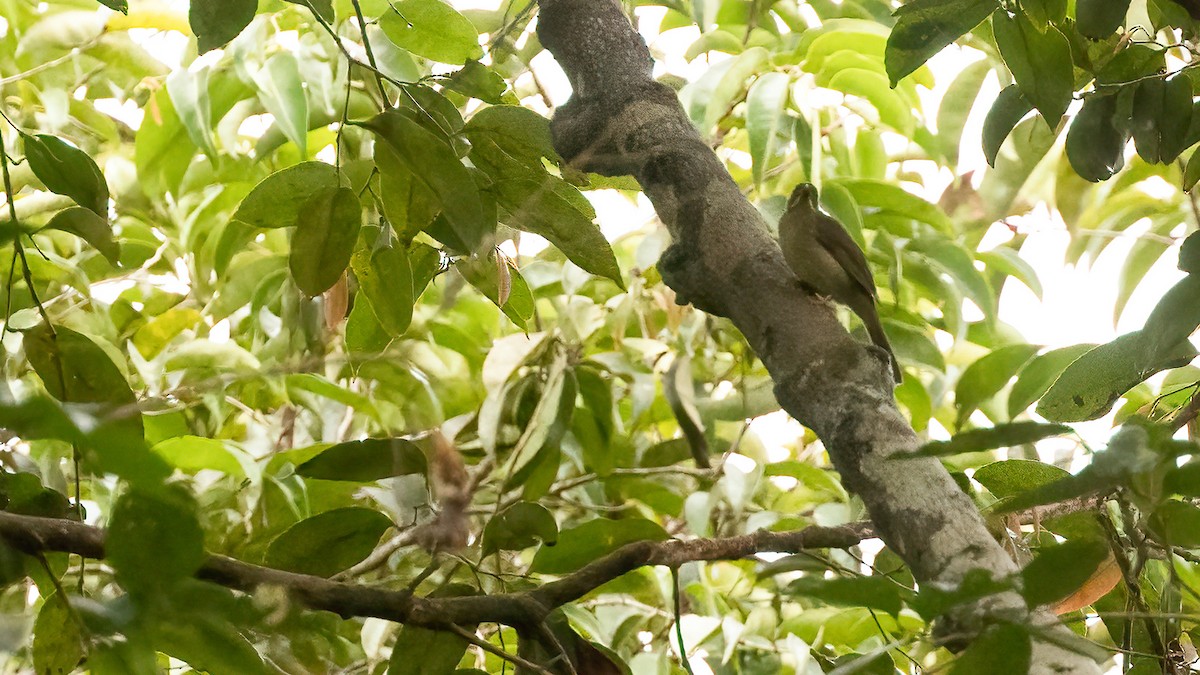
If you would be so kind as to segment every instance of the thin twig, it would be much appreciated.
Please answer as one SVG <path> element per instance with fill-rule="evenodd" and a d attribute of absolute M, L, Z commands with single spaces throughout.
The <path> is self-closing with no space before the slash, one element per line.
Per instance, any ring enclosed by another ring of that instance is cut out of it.
<path fill-rule="evenodd" d="M 392 108 L 391 103 L 384 87 L 383 80 L 367 34 L 367 24 L 362 11 L 359 0 L 351 0 L 359 25 L 364 48 L 370 65 L 374 71 L 376 83 L 380 93 L 385 108 Z"/>
<path fill-rule="evenodd" d="M 443 629 L 458 635 L 477 647 L 506 661 L 544 675 L 555 675 L 552 671 L 516 655 L 504 651 L 487 641 L 480 638 L 472 632 L 465 629 L 455 624 L 450 624 Z"/>

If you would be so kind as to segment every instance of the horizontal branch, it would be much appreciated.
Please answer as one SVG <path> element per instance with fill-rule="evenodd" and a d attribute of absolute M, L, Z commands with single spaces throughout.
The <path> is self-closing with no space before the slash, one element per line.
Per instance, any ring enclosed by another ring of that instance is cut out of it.
<path fill-rule="evenodd" d="M 676 567 L 689 562 L 739 559 L 765 552 L 788 553 L 827 548 L 848 548 L 873 535 L 869 526 L 861 522 L 837 527 L 810 526 L 801 530 L 782 532 L 760 531 L 746 535 L 723 538 L 635 542 L 628 544 L 570 574 L 532 590 L 516 593 L 461 597 L 423 598 L 409 593 L 369 585 L 339 582 L 311 575 L 294 573 L 239 561 L 226 556 L 210 555 L 195 576 L 235 590 L 248 591 L 263 585 L 286 588 L 298 602 L 312 609 L 330 611 L 344 617 L 372 617 L 436 629 L 458 624 L 465 625 L 494 622 L 512 626 L 538 625 L 553 609 L 582 597 L 599 586 L 647 564 Z M 36 517 L 0 512 L 0 538 L 24 553 L 66 552 L 98 560 L 105 557 L 105 533 L 102 529 L 69 520 Z"/>

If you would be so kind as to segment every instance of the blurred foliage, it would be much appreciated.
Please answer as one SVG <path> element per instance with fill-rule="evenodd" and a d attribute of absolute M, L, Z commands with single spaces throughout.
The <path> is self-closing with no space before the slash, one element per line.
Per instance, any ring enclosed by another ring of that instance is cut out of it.
<path fill-rule="evenodd" d="M 4 313 L 0 504 L 11 513 L 86 520 L 110 529 L 104 564 L 56 554 L 38 560 L 0 544 L 0 641 L 8 670 L 149 674 L 183 666 L 212 673 L 504 672 L 504 662 L 450 634 L 304 610 L 268 589 L 247 597 L 191 578 L 207 551 L 276 567 L 446 596 L 519 591 L 572 571 L 628 542 L 793 529 L 865 518 L 810 432 L 783 442 L 754 420 L 777 411 L 766 371 L 731 324 L 676 305 L 654 267 L 667 235 L 653 220 L 606 238 L 593 205 L 638 198 L 632 181 L 583 175 L 562 164 L 549 139 L 547 75 L 531 0 L 460 12 L 438 0 L 244 0 L 183 4 L 146 0 L 0 0 L 0 104 L 5 165 L 0 260 Z M 914 0 L 898 8 L 882 0 L 636 0 L 624 6 L 692 74 L 660 73 L 769 224 L 777 220 L 795 183 L 818 182 L 823 206 L 859 239 L 876 273 L 881 313 L 907 377 L 896 398 L 939 456 L 1027 569 L 1010 581 L 970 575 L 959 589 L 919 588 L 894 552 L 870 548 L 683 566 L 635 570 L 556 612 L 550 630 L 579 657 L 638 673 L 681 673 L 680 641 L 695 673 L 1023 672 L 1036 629 L 995 625 L 958 658 L 932 644 L 928 622 L 950 607 L 1014 586 L 1032 603 L 1059 603 L 1120 559 L 1123 576 L 1080 603 L 1104 614 L 1100 624 L 1067 613 L 1086 653 L 1129 653 L 1135 672 L 1158 672 L 1195 654 L 1200 527 L 1195 446 L 1171 432 L 1195 417 L 1200 377 L 1189 338 L 1200 323 L 1200 285 L 1186 275 L 1160 299 L 1144 327 L 1105 345 L 1033 346 L 998 318 L 1006 285 L 1044 294 L 1038 272 L 1022 256 L 1028 222 L 1061 218 L 1072 235 L 1066 262 L 1090 262 L 1125 235 L 1134 239 L 1118 280 L 1118 318 L 1151 267 L 1195 229 L 1199 209 L 1188 191 L 1200 178 L 1196 27 L 1185 2 Z M 1112 497 L 1098 514 L 1063 514 L 1020 528 L 1001 513 L 1099 493 Z M 1055 436 L 1114 411 L 1121 428 L 1103 452 Z M 512 628 L 480 626 L 481 637 L 516 654 Z M 1090 466 L 1075 474 L 1037 460 L 1036 442 L 1061 465 L 1090 454 Z M 1194 234 L 1180 250 L 1180 270 L 1199 271 Z M 529 643 L 522 656 L 554 659 Z"/>

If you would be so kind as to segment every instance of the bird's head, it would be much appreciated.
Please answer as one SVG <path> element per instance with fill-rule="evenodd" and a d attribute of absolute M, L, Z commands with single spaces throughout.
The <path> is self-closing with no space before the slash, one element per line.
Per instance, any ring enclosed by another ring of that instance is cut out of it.
<path fill-rule="evenodd" d="M 818 193 L 816 187 L 810 183 L 800 183 L 794 189 L 787 203 L 787 208 L 792 209 L 803 206 L 810 207 L 813 211 L 818 210 Z"/>

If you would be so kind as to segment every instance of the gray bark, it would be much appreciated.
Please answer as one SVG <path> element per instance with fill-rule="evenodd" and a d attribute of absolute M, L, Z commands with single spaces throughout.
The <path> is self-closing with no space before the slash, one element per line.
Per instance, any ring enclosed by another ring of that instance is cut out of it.
<path fill-rule="evenodd" d="M 862 498 L 883 540 L 906 561 L 921 584 L 957 586 L 969 570 L 982 569 L 999 579 L 1017 572 L 1016 565 L 992 537 L 975 507 L 936 459 L 889 460 L 890 456 L 916 450 L 921 442 L 894 402 L 886 357 L 855 341 L 842 327 L 829 307 L 800 288 L 760 214 L 744 197 L 720 161 L 694 127 L 671 89 L 652 80 L 650 52 L 614 0 L 541 0 L 537 34 L 565 71 L 573 88 L 573 97 L 555 112 L 551 125 L 556 150 L 576 168 L 608 175 L 634 175 L 674 239 L 658 264 L 664 281 L 675 291 L 679 302 L 728 319 L 741 330 L 774 379 L 776 397 L 782 407 L 821 438 L 846 486 Z M 953 612 L 940 622 L 937 633 L 951 646 L 961 647 L 991 622 L 1018 622 L 1038 627 L 1044 639 L 1034 639 L 1033 673 L 1100 673 L 1092 659 L 1055 645 L 1073 636 L 1045 610 L 1028 610 L 1018 594 L 1009 591 Z"/>

